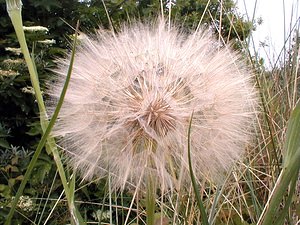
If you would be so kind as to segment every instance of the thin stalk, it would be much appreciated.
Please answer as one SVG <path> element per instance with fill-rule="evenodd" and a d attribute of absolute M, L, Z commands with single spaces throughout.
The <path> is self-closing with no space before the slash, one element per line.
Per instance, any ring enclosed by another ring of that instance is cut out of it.
<path fill-rule="evenodd" d="M 23 26 L 21 11 L 22 3 L 20 0 L 8 0 L 6 1 L 7 5 L 7 10 L 12 22 L 18 40 L 28 68 L 32 85 L 34 90 L 39 110 L 40 115 L 40 119 L 42 130 L 45 131 L 48 124 L 46 113 L 46 109 L 44 103 L 41 90 L 40 91 L 40 87 L 37 72 L 36 74 L 35 66 L 31 58 L 28 48 L 24 33 Z"/>
<path fill-rule="evenodd" d="M 113 224 L 112 219 L 112 213 L 113 215 L 112 211 L 113 213 L 112 206 L 112 194 L 111 179 L 111 175 L 109 172 L 108 177 L 108 183 L 109 189 L 108 187 L 109 191 L 109 209 L 110 217 L 109 215 L 110 219 L 110 224 Z"/>
<path fill-rule="evenodd" d="M 191 156 L 191 135 L 191 130 L 193 115 L 193 113 L 192 113 L 189 124 L 188 131 L 188 160 L 190 175 L 195 196 L 201 215 L 201 220 L 203 225 L 209 225 L 209 224 L 206 212 L 202 201 L 199 193 L 195 179 L 195 178 L 192 167 Z"/>
<path fill-rule="evenodd" d="M 37 214 L 36 217 L 36 219 L 39 215 L 40 217 L 38 222 L 37 225 L 41 224 L 41 221 L 42 219 L 48 204 L 48 202 L 50 198 L 50 196 L 52 192 L 54 189 L 54 187 L 56 179 L 58 173 L 57 170 L 52 181 L 51 187 L 50 188 L 48 192 L 48 194 L 46 200 L 44 204 L 44 206 L 41 213 L 40 212 L 40 216 L 38 212 Z M 49 213 L 47 218 L 51 216 L 53 214 Z M 53 211 L 55 207 L 52 207 L 52 209 Z M 63 194 L 62 192 L 61 196 Z M 46 224 L 46 222 L 43 223 Z M 41 201 L 42 203 L 42 200 Z"/>
<path fill-rule="evenodd" d="M 245 180 L 247 185 L 248 185 L 250 194 L 254 208 L 255 212 L 255 215 L 252 215 L 256 217 L 255 219 L 257 220 L 258 216 L 260 215 L 262 211 L 262 207 L 257 198 L 258 195 L 255 189 L 253 181 L 252 183 L 253 178 L 249 170 L 249 166 L 247 169 L 246 176 Z M 250 162 L 249 160 L 249 164 L 250 166 Z"/>
<path fill-rule="evenodd" d="M 211 209 L 208 219 L 209 224 L 213 224 L 214 220 L 215 220 L 216 211 L 217 207 L 217 203 L 218 203 L 223 191 L 224 185 L 222 186 L 218 185 L 216 189 L 216 191 L 213 203 L 211 207 Z"/>

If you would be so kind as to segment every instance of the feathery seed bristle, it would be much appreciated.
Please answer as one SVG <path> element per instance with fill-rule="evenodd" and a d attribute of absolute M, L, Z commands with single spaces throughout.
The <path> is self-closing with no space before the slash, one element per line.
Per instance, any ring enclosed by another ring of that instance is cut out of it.
<path fill-rule="evenodd" d="M 113 176 L 112 181 L 115 188 L 124 188 L 129 183 L 136 186 L 144 186 L 149 175 L 155 177 L 161 189 L 175 188 L 189 181 L 188 176 L 183 175 L 188 172 L 187 153 L 187 133 L 190 116 L 194 111 L 191 139 L 191 150 L 194 172 L 197 178 L 209 177 L 214 180 L 219 180 L 229 167 L 244 154 L 246 144 L 250 141 L 257 97 L 252 81 L 252 74 L 240 57 L 226 46 L 219 51 L 217 42 L 208 32 L 198 31 L 191 35 L 184 35 L 175 28 L 168 30 L 162 21 L 152 26 L 140 24 L 126 28 L 113 36 L 101 29 L 94 40 L 88 36 L 82 40 L 75 57 L 75 61 L 71 80 L 59 118 L 55 126 L 53 135 L 62 137 L 60 142 L 67 153 L 74 168 L 80 170 L 83 178 L 88 179 L 105 176 L 109 173 Z M 68 59 L 59 61 L 57 82 L 48 89 L 54 106 L 60 94 L 68 68 Z"/>

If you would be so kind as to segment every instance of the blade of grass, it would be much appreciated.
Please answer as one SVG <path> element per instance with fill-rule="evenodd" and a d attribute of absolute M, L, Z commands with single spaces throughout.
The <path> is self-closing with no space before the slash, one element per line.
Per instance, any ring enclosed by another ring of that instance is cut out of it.
<path fill-rule="evenodd" d="M 292 113 L 289 121 L 287 130 L 285 146 L 285 152 L 284 157 L 283 168 L 276 183 L 265 207 L 261 215 L 257 224 L 260 225 L 266 225 L 271 224 L 276 221 L 277 215 L 284 216 L 278 209 L 287 189 L 290 185 L 290 190 L 293 190 L 295 188 L 296 182 L 293 182 L 294 178 L 298 175 L 300 167 L 300 112 L 300 102 L 295 108 Z M 288 207 L 291 201 L 286 201 L 284 208 Z M 291 195 L 294 193 L 288 193 Z"/>
<path fill-rule="evenodd" d="M 75 177 L 76 172 L 74 171 L 72 175 L 71 181 L 70 184 L 70 188 L 68 200 L 69 201 L 71 202 L 68 204 L 72 205 L 71 213 L 73 220 L 73 221 L 76 225 L 79 224 L 85 224 L 85 223 L 74 203 L 75 203 L 75 198 L 74 200 L 75 194 L 75 187 L 76 175 Z M 74 213 L 76 214 L 73 214 Z"/>
<path fill-rule="evenodd" d="M 41 224 L 42 221 L 41 221 L 45 212 L 48 202 L 50 198 L 50 194 L 52 193 L 55 182 L 57 175 L 57 170 L 56 172 L 53 179 L 51 186 L 48 192 L 48 194 L 46 200 L 44 204 L 44 206 L 41 212 L 39 213 L 37 213 L 36 218 L 39 216 L 40 216 L 39 221 L 38 219 L 37 225 Z M 42 200 L 41 201 L 42 203 Z M 53 207 L 52 208 L 53 210 Z"/>
<path fill-rule="evenodd" d="M 109 215 L 110 219 L 110 223 L 112 224 L 112 216 L 113 212 L 112 207 L 112 193 L 111 180 L 111 176 L 109 172 L 108 179 L 108 184 L 109 200 L 109 209 L 110 217 Z"/>
<path fill-rule="evenodd" d="M 45 144 L 52 129 L 57 118 L 62 105 L 67 90 L 71 75 L 74 61 L 78 30 L 79 22 L 77 26 L 73 45 L 72 54 L 68 71 L 65 83 L 59 99 L 58 103 L 51 119 L 39 143 L 31 161 L 27 169 L 23 179 L 18 190 L 12 203 L 11 208 L 6 220 L 5 225 L 11 224 L 11 220 L 15 210 L 20 197 L 22 194 L 26 184 L 29 179 L 31 173 L 42 150 Z M 63 166 L 61 162 L 59 154 L 57 148 L 53 148 L 53 154 L 54 158 L 57 164 L 58 169 L 68 201 L 69 207 L 72 212 L 75 208 L 74 203 L 72 200 L 70 191 L 65 174 Z M 75 210 L 75 213 L 70 212 L 72 215 L 76 215 L 76 218 L 83 222 L 83 220 L 78 212 Z"/>
<path fill-rule="evenodd" d="M 250 195 L 251 197 L 251 201 L 253 204 L 254 209 L 255 211 L 255 215 L 256 215 L 255 219 L 258 219 L 258 217 L 261 213 L 262 211 L 262 207 L 260 203 L 257 198 L 258 198 L 258 195 L 253 185 L 254 185 L 254 183 L 250 181 L 253 181 L 253 179 L 249 170 L 249 168 L 248 168 L 245 176 L 246 176 L 245 180 L 247 185 L 249 188 Z"/>
<path fill-rule="evenodd" d="M 295 193 L 296 185 L 298 178 L 298 174 L 294 174 L 297 176 L 295 176 L 290 180 L 292 180 L 291 187 L 289 191 L 289 194 L 286 200 L 285 205 L 282 210 L 278 216 L 278 217 L 274 225 L 280 225 L 284 224 L 284 221 L 288 212 L 289 208 L 290 205 L 293 199 L 294 193 Z"/>
<path fill-rule="evenodd" d="M 209 224 L 206 212 L 202 201 L 199 193 L 195 179 L 195 178 L 192 167 L 191 156 L 191 135 L 191 125 L 192 127 L 193 112 L 192 114 L 189 122 L 188 133 L 188 160 L 190 175 L 195 196 L 201 215 L 201 220 L 203 225 L 209 225 Z"/>
<path fill-rule="evenodd" d="M 211 207 L 210 213 L 208 219 L 209 224 L 213 224 L 214 219 L 215 219 L 217 204 L 218 203 L 221 196 L 222 196 L 223 188 L 225 186 L 220 186 L 218 185 L 216 189 L 216 191 L 213 203 Z"/>

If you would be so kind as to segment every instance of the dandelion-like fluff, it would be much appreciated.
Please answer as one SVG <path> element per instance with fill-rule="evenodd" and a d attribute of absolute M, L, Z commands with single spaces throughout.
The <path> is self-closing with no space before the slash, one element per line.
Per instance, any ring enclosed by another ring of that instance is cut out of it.
<path fill-rule="evenodd" d="M 189 182 L 188 169 L 187 133 L 192 112 L 193 114 L 191 141 L 191 153 L 194 173 L 197 179 L 207 178 L 217 181 L 222 179 L 229 167 L 244 154 L 246 144 L 250 141 L 256 95 L 251 74 L 238 55 L 226 47 L 221 48 L 217 41 L 207 32 L 201 30 L 188 35 L 175 28 L 167 28 L 163 22 L 152 24 L 137 24 L 123 29 L 117 34 L 100 29 L 95 38 L 87 37 L 83 38 L 77 50 L 71 79 L 64 103 L 55 126 L 53 136 L 60 136 L 60 144 L 66 152 L 72 166 L 86 179 L 111 175 L 113 188 L 122 189 L 130 184 L 135 186 L 146 187 L 148 177 L 154 177 L 159 189 L 166 190 Z M 57 72 L 58 78 L 48 91 L 51 98 L 51 105 L 55 106 L 64 82 L 69 64 L 69 59 L 59 60 Z"/>

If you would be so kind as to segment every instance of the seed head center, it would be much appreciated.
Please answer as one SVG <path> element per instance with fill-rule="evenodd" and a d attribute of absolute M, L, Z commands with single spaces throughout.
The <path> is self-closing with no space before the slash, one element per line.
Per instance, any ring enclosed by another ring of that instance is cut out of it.
<path fill-rule="evenodd" d="M 161 137 L 165 136 L 170 131 L 175 129 L 175 117 L 172 112 L 173 111 L 171 106 L 164 99 L 160 98 L 151 102 L 147 108 L 146 109 L 143 116 L 142 117 L 143 121 L 145 121 L 147 125 L 148 126 L 152 128 L 155 132 L 155 133 Z"/>

